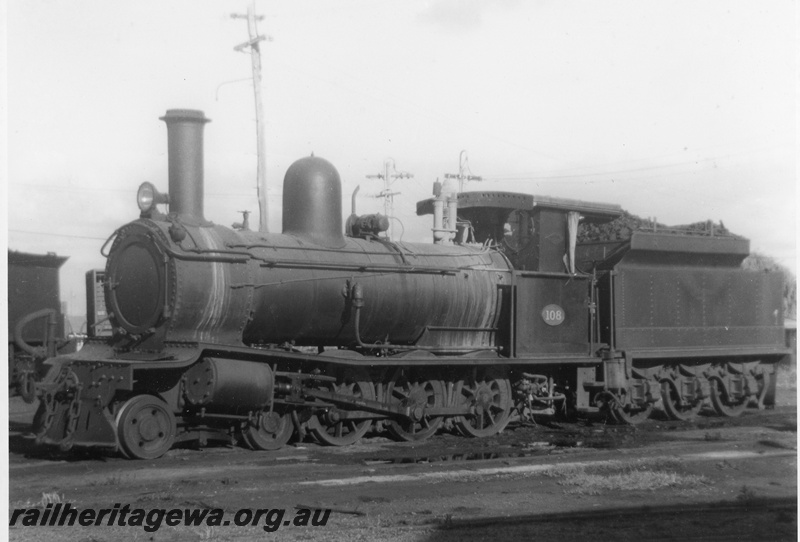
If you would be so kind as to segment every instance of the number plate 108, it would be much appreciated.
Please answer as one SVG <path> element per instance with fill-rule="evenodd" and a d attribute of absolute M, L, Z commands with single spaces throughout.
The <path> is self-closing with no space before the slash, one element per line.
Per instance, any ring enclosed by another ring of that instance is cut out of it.
<path fill-rule="evenodd" d="M 551 304 L 544 307 L 542 311 L 542 317 L 546 324 L 551 326 L 555 326 L 559 325 L 564 322 L 565 315 L 564 311 L 559 305 Z"/>

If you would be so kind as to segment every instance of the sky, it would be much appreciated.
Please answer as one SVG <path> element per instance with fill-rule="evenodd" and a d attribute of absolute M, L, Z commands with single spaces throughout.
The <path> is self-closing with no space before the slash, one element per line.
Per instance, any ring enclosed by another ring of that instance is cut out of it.
<path fill-rule="evenodd" d="M 751 249 L 773 257 L 796 273 L 797 75 L 797 14 L 790 0 L 610 0 L 598 1 L 504 0 L 256 0 L 260 32 L 271 37 L 262 47 L 270 231 L 281 232 L 282 177 L 292 161 L 312 153 L 334 163 L 343 180 L 343 213 L 350 213 L 350 194 L 359 184 L 358 213 L 383 211 L 382 182 L 366 176 L 381 173 L 385 159 L 414 177 L 393 182 L 395 237 L 414 242 L 430 241 L 431 218 L 415 216 L 415 202 L 430 196 L 432 182 L 458 170 L 462 150 L 470 173 L 484 179 L 468 183 L 466 190 L 503 190 L 619 204 L 629 212 L 674 225 L 714 219 L 751 240 Z M 171 108 L 201 109 L 211 121 L 205 128 L 205 217 L 221 225 L 232 225 L 246 209 L 257 224 L 255 116 L 250 57 L 233 49 L 248 39 L 246 22 L 230 15 L 246 12 L 247 0 L 10 0 L 6 4 L 4 152 L 8 248 L 70 257 L 62 269 L 62 297 L 72 315 L 85 313 L 84 273 L 105 264 L 99 249 L 116 228 L 138 217 L 135 189 L 146 180 L 167 191 L 166 127 L 158 118 Z"/>

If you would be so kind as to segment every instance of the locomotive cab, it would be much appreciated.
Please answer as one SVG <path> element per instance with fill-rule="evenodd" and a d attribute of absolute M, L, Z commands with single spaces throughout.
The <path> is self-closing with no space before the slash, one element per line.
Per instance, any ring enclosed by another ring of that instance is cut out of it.
<path fill-rule="evenodd" d="M 505 192 L 466 192 L 457 195 L 458 220 L 461 227 L 470 230 L 476 242 L 495 245 L 504 253 L 514 268 L 511 289 L 512 330 L 509 349 L 512 356 L 525 357 L 570 358 L 577 361 L 580 357 L 594 355 L 597 341 L 595 330 L 594 294 L 590 270 L 580 268 L 575 261 L 576 237 L 581 223 L 602 224 L 621 215 L 621 208 L 617 205 Z M 434 199 L 427 199 L 417 203 L 417 215 L 432 214 Z"/>
<path fill-rule="evenodd" d="M 475 241 L 479 243 L 492 243 L 505 253 L 516 270 L 574 274 L 579 271 L 574 265 L 576 237 L 580 224 L 600 224 L 608 222 L 620 216 L 622 211 L 619 205 L 507 192 L 484 192 L 462 192 L 457 196 L 458 220 L 460 225 L 472 231 Z M 434 198 L 417 202 L 417 215 L 433 214 Z"/>

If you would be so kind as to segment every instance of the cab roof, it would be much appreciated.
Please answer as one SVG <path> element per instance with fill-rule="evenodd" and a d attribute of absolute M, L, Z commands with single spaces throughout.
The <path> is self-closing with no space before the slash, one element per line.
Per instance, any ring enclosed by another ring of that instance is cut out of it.
<path fill-rule="evenodd" d="M 478 192 L 463 192 L 458 194 L 458 209 L 477 208 L 494 208 L 516 210 L 533 210 L 537 208 L 543 208 L 561 210 L 565 212 L 574 211 L 580 212 L 584 217 L 584 222 L 599 223 L 608 222 L 622 215 L 622 209 L 620 205 L 545 196 L 540 196 L 520 193 L 492 191 L 482 191 Z M 436 198 L 428 198 L 417 203 L 417 216 L 433 214 L 433 203 Z"/>

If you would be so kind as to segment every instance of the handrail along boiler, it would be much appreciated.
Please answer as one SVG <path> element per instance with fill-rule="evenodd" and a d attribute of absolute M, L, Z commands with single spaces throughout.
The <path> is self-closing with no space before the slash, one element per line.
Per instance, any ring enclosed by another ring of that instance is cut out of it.
<path fill-rule="evenodd" d="M 35 389 L 41 401 L 34 425 L 39 444 L 114 448 L 130 458 L 158 458 L 179 441 L 220 439 L 263 450 L 278 449 L 296 435 L 331 445 L 349 445 L 371 430 L 386 430 L 401 441 L 426 439 L 444 426 L 474 438 L 499 432 L 512 420 L 568 413 L 607 414 L 620 423 L 639 423 L 659 401 L 670 416 L 686 420 L 706 404 L 724 416 L 738 415 L 749 403 L 774 404 L 774 364 L 784 356 L 779 278 L 746 272 L 737 267 L 749 248 L 743 239 L 636 232 L 630 240 L 602 246 L 576 243 L 580 224 L 608 222 L 621 214 L 620 206 L 502 192 L 443 194 L 418 203 L 417 213 L 434 215 L 434 244 L 393 242 L 381 236 L 388 221 L 379 215 L 342 217 L 340 176 L 332 164 L 313 155 L 293 163 L 285 174 L 281 234 L 251 232 L 244 223 L 232 229 L 206 221 L 203 211 L 203 112 L 170 109 L 163 118 L 168 128 L 169 192 L 161 195 L 149 182 L 139 188 L 140 218 L 119 228 L 106 245 L 105 296 L 114 336 L 90 341 L 77 353 L 50 359 L 51 371 Z"/>

